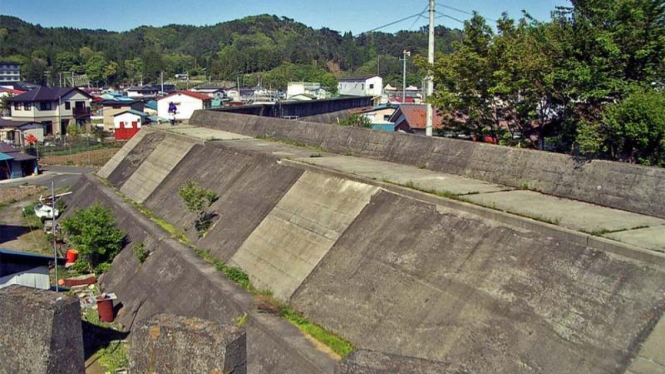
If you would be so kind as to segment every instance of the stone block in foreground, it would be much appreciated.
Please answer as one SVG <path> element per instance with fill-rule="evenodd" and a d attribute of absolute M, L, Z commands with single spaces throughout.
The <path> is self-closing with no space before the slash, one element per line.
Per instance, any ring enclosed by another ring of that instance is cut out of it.
<path fill-rule="evenodd" d="M 45 290 L 14 285 L 0 290 L 0 374 L 11 373 L 38 374 L 74 374 L 85 373 L 80 307 L 78 299 L 63 294 Z"/>
<path fill-rule="evenodd" d="M 451 370 L 448 365 L 444 363 L 390 354 L 364 350 L 359 350 L 351 353 L 339 362 L 335 370 L 335 374 L 461 374 L 465 372 Z"/>
<path fill-rule="evenodd" d="M 246 337 L 244 329 L 234 326 L 220 324 L 196 318 L 181 317 L 164 314 L 160 314 L 133 331 L 131 341 L 129 356 L 130 373 L 207 373 L 230 374 L 247 374 Z"/>

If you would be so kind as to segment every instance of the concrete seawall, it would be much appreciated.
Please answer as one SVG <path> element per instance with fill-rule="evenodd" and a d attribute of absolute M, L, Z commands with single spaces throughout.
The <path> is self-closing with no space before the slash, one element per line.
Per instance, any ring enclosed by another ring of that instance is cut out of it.
<path fill-rule="evenodd" d="M 332 152 L 343 154 L 349 152 L 353 155 L 417 166 L 423 166 L 427 169 L 460 175 L 519 188 L 525 187 L 557 196 L 580 200 L 606 206 L 665 218 L 665 169 L 602 161 L 581 161 L 566 155 L 534 151 L 442 138 L 430 138 L 405 134 L 382 132 L 365 129 L 285 120 L 209 111 L 196 111 L 190 122 L 195 125 L 213 128 L 250 136 L 267 136 L 277 139 L 286 139 L 324 148 Z"/>
<path fill-rule="evenodd" d="M 475 215 L 471 209 L 463 211 L 433 195 L 428 201 L 322 168 L 297 167 L 295 163 L 282 161 L 269 143 L 243 139 L 214 142 L 195 142 L 158 182 L 142 202 L 152 211 L 185 232 L 196 245 L 221 260 L 244 268 L 257 288 L 266 289 L 304 313 L 311 320 L 351 341 L 357 348 L 443 362 L 455 372 L 492 373 L 625 373 L 636 356 L 645 362 L 662 362 L 664 357 L 648 342 L 663 338 L 663 329 L 656 328 L 665 308 L 665 271 L 662 266 L 588 247 L 585 243 L 566 240 L 536 225 L 517 225 Z M 228 286 L 208 276 L 214 271 L 190 250 L 141 221 L 146 219 L 115 208 L 119 221 L 134 242 L 143 240 L 152 254 L 142 266 L 133 256 L 130 244 L 115 260 L 112 271 L 101 280 L 106 290 L 118 293 L 126 308 L 123 324 L 162 311 L 227 322 L 252 306 L 229 295 Z M 209 233 L 201 239 L 192 231 L 193 215 L 185 214 L 177 190 L 190 179 L 221 194 L 210 210 L 218 215 Z M 126 153 L 137 156 L 125 170 L 135 170 L 125 180 L 160 166 L 148 161 L 162 144 L 171 144 L 177 136 L 169 134 L 157 142 L 147 136 Z M 89 179 L 76 188 L 71 200 L 84 207 L 97 200 L 110 206 L 127 204 Z M 281 343 L 274 339 L 254 351 L 273 350 Z M 122 160 L 110 175 L 121 171 Z M 307 124 L 305 132 L 317 129 Z"/>

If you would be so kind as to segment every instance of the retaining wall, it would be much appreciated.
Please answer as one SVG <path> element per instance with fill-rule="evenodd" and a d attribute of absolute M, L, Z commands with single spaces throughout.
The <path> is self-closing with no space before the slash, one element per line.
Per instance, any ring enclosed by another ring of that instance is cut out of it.
<path fill-rule="evenodd" d="M 320 146 L 332 152 L 343 154 L 350 152 L 354 155 L 405 164 L 425 167 L 432 170 L 460 175 L 519 188 L 526 187 L 553 195 L 585 201 L 611 207 L 665 218 L 665 169 L 604 161 L 582 161 L 566 155 L 528 150 L 443 138 L 433 138 L 334 125 L 318 124 L 211 111 L 196 111 L 190 121 L 191 124 L 223 130 L 250 136 L 264 136 L 303 142 L 311 146 Z"/>

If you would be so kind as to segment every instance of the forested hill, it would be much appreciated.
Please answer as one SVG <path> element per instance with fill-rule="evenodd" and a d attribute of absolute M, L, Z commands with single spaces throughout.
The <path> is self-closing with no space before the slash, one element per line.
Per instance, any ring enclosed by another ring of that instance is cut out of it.
<path fill-rule="evenodd" d="M 333 81 L 339 76 L 380 72 L 388 81 L 394 84 L 401 81 L 401 64 L 398 59 L 404 49 L 425 55 L 427 47 L 427 34 L 425 29 L 414 31 L 403 31 L 393 34 L 378 32 L 362 34 L 357 36 L 324 28 L 317 30 L 288 18 L 266 15 L 254 16 L 209 26 L 170 25 L 162 27 L 141 26 L 126 32 L 114 32 L 61 27 L 49 28 L 31 24 L 14 17 L 0 15 L 0 59 L 21 62 L 24 79 L 44 84 L 46 76 L 57 77 L 59 72 L 85 74 L 96 84 L 109 84 L 136 81 L 142 76 L 144 81 L 155 81 L 162 70 L 168 76 L 187 71 L 194 75 L 205 74 L 215 80 L 235 80 L 238 75 L 261 72 L 271 72 L 262 75 L 265 83 L 281 86 L 291 79 L 315 79 Z M 450 51 L 452 42 L 461 38 L 461 31 L 437 27 L 437 49 L 445 53 Z M 408 78 L 411 83 L 419 84 L 422 73 L 412 68 Z"/>

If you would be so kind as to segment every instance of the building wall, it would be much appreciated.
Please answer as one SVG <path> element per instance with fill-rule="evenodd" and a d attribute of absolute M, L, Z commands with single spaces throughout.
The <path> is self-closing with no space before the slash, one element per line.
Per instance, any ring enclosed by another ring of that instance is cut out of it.
<path fill-rule="evenodd" d="M 373 77 L 364 81 L 340 81 L 338 84 L 338 92 L 340 95 L 363 96 L 378 96 L 382 95 L 383 89 L 383 82 L 382 78 L 377 76 L 378 77 Z"/>
<path fill-rule="evenodd" d="M 142 122 L 141 117 L 135 114 L 131 113 L 125 113 L 121 115 L 119 115 L 114 117 L 114 128 L 116 129 L 120 128 L 120 124 L 124 122 L 124 123 L 129 125 L 130 127 L 132 123 L 133 122 L 137 122 L 138 128 L 142 127 Z"/>
<path fill-rule="evenodd" d="M 40 266 L 29 270 L 5 276 L 0 279 L 0 289 L 16 284 L 19 285 L 46 290 L 50 289 L 50 280 L 48 267 L 44 266 Z"/>
<path fill-rule="evenodd" d="M 183 94 L 178 94 L 158 100 L 158 117 L 171 119 L 171 115 L 168 113 L 169 103 L 173 102 L 178 108 L 175 118 L 177 121 L 188 120 L 196 110 L 204 109 L 204 103 L 202 100 Z"/>
<path fill-rule="evenodd" d="M 2 62 L 0 65 L 0 82 L 4 83 L 7 82 L 20 82 L 20 65 L 14 63 Z"/>
<path fill-rule="evenodd" d="M 112 131 L 115 127 L 114 120 L 114 116 L 119 113 L 132 109 L 139 111 L 144 111 L 144 106 L 143 102 L 136 102 L 129 105 L 125 104 L 113 106 L 109 105 L 105 105 L 103 108 L 103 122 L 105 131 Z"/>

